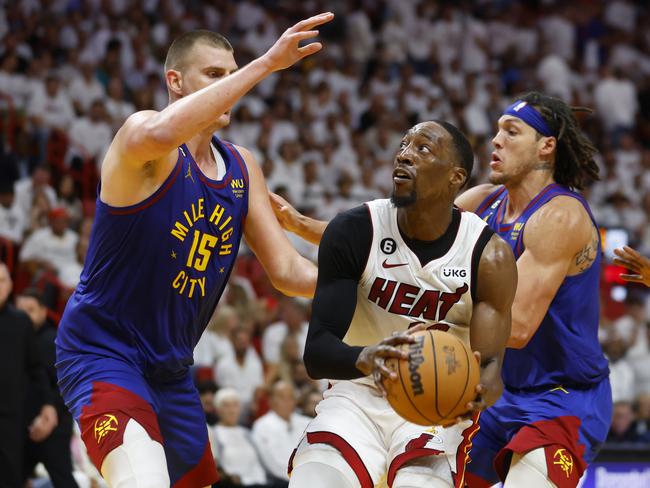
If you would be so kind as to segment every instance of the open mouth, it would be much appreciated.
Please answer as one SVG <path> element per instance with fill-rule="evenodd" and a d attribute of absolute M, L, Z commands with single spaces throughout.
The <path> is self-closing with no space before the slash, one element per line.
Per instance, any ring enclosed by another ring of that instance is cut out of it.
<path fill-rule="evenodd" d="M 501 158 L 500 158 L 496 152 L 494 152 L 491 154 L 491 158 L 490 165 L 492 167 L 499 166 L 502 162 Z"/>
<path fill-rule="evenodd" d="M 393 178 L 394 182 L 399 183 L 401 183 L 412 180 L 412 176 L 409 172 L 405 170 L 400 168 L 396 168 L 393 172 Z"/>

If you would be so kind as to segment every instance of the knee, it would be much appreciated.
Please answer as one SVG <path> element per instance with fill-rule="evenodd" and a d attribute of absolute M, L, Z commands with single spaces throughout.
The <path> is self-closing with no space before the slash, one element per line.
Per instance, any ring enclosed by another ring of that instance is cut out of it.
<path fill-rule="evenodd" d="M 359 488 L 361 484 L 352 482 L 348 473 L 338 467 L 318 462 L 306 462 L 295 467 L 292 472 L 289 483 L 289 488 L 329 488 L 333 487 L 348 488 Z"/>

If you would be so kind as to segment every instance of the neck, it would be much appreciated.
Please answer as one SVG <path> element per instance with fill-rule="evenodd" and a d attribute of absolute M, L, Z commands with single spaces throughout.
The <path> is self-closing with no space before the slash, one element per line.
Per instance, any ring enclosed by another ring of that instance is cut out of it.
<path fill-rule="evenodd" d="M 510 221 L 518 218 L 525 209 L 532 199 L 536 197 L 544 188 L 554 182 L 552 173 L 547 171 L 531 171 L 520 181 L 512 184 L 506 183 L 505 185 L 508 191 L 508 200 L 506 210 L 505 220 Z"/>
<path fill-rule="evenodd" d="M 212 130 L 207 130 L 196 135 L 186 143 L 186 145 L 196 162 L 201 166 L 215 163 L 210 146 L 212 137 L 215 132 Z"/>
<path fill-rule="evenodd" d="M 437 199 L 434 203 L 428 202 L 418 202 L 406 207 L 398 208 L 397 217 L 399 229 L 409 238 L 418 240 L 431 241 L 436 239 L 443 235 L 450 225 L 452 218 L 452 207 L 449 201 L 445 200 Z"/>

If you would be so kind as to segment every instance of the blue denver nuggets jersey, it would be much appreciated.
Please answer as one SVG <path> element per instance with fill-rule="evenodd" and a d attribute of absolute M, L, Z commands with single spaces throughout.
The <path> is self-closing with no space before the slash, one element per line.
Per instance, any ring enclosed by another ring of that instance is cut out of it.
<path fill-rule="evenodd" d="M 600 243 L 599 251 L 590 268 L 580 274 L 565 277 L 537 331 L 524 349 L 507 349 L 502 372 L 505 385 L 510 388 L 523 389 L 527 388 L 559 385 L 576 386 L 594 384 L 609 375 L 608 365 L 597 338 L 599 319 L 599 280 L 601 264 Z M 505 187 L 500 187 L 494 192 L 477 208 L 476 213 L 511 246 L 517 259 L 524 251 L 523 236 L 527 220 L 541 207 L 557 196 L 569 196 L 580 201 L 597 227 L 587 203 L 579 194 L 562 185 L 552 184 L 542 190 L 528 205 L 519 217 L 512 223 L 502 224 L 507 204 L 508 193 Z"/>
<path fill-rule="evenodd" d="M 107 205 L 97 198 L 97 210 L 88 252 L 80 282 L 67 304 L 58 332 L 57 345 L 61 350 L 119 358 L 131 363 L 149 377 L 168 377 L 182 374 L 192 362 L 193 349 L 207 324 L 223 291 L 236 257 L 248 208 L 248 176 L 243 159 L 234 146 L 215 137 L 212 141 L 226 162 L 226 174 L 220 182 L 208 179 L 201 171 L 185 145 L 179 147 L 176 166 L 160 188 L 146 200 L 133 206 L 118 208 Z"/>

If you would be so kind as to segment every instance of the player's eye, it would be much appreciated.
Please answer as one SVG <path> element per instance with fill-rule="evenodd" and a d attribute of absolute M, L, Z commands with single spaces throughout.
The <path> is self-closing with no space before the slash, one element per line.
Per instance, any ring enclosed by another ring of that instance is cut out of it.
<path fill-rule="evenodd" d="M 429 152 L 431 151 L 429 147 L 425 145 L 420 145 L 418 149 L 423 152 Z"/>
<path fill-rule="evenodd" d="M 402 150 L 405 146 L 406 148 L 406 141 L 401 141 L 399 145 L 399 146 Z"/>
<path fill-rule="evenodd" d="M 513 130 L 509 130 L 507 131 L 508 135 L 513 136 L 517 135 L 517 131 Z"/>

